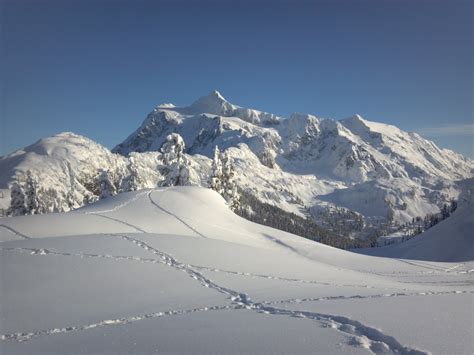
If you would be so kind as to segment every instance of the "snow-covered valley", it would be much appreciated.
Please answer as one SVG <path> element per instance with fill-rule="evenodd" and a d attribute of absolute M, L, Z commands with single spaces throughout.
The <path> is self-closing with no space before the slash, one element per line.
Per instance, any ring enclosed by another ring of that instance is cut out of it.
<path fill-rule="evenodd" d="M 198 187 L 168 187 L 122 193 L 71 212 L 6 218 L 0 219 L 0 350 L 1 354 L 165 353 L 221 354 L 228 353 L 369 354 L 471 354 L 474 345 L 472 314 L 474 257 L 472 245 L 470 205 L 460 207 L 449 219 L 430 229 L 431 237 L 420 240 L 423 234 L 411 240 L 415 260 L 399 259 L 405 253 L 392 247 L 391 258 L 363 255 L 337 249 L 248 221 L 230 212 L 222 197 L 212 190 Z M 452 236 L 446 232 L 453 224 L 459 225 L 455 248 L 449 248 Z M 438 260 L 451 262 L 432 261 L 434 249 Z"/>

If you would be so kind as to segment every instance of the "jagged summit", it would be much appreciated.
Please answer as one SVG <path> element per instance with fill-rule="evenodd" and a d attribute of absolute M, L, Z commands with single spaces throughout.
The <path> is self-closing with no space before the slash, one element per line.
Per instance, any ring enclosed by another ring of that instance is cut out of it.
<path fill-rule="evenodd" d="M 349 129 L 357 127 L 360 128 L 369 129 L 370 124 L 371 122 L 363 117 L 359 114 L 354 114 L 354 115 L 338 120 L 338 122 L 342 124 L 344 126 Z"/>
<path fill-rule="evenodd" d="M 234 105 L 230 104 L 218 90 L 213 90 L 207 95 L 201 97 L 194 102 L 189 106 L 184 108 L 186 111 L 196 113 L 206 113 L 219 114 L 223 109 L 226 103 L 230 107 Z M 156 105 L 156 110 L 165 109 L 180 109 L 172 103 L 163 103 L 157 106 Z"/>
<path fill-rule="evenodd" d="M 220 103 L 227 102 L 227 101 L 224 97 L 219 91 L 215 90 L 212 90 L 208 95 L 201 97 L 197 100 L 190 106 L 192 106 L 198 103 Z"/>
<path fill-rule="evenodd" d="M 339 122 L 349 129 L 362 129 L 373 132 L 380 133 L 387 135 L 399 135 L 402 133 L 406 133 L 401 130 L 396 126 L 385 123 L 370 121 L 363 117 L 359 113 L 344 119 L 339 120 Z"/>
<path fill-rule="evenodd" d="M 213 90 L 206 96 L 201 97 L 190 106 L 189 107 L 190 111 L 196 113 L 224 114 L 228 111 L 232 111 L 235 106 L 228 102 L 217 90 Z"/>
<path fill-rule="evenodd" d="M 214 90 L 207 96 L 209 97 L 211 96 L 216 98 L 220 100 L 227 101 L 224 97 L 219 91 L 215 90 Z"/>

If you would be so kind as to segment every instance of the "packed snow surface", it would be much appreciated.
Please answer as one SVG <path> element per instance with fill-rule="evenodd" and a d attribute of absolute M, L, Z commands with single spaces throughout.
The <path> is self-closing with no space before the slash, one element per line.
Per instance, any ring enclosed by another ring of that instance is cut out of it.
<path fill-rule="evenodd" d="M 443 262 L 376 257 L 347 252 L 247 221 L 233 214 L 218 194 L 210 190 L 196 187 L 174 187 L 119 194 L 72 212 L 0 219 L 0 354 L 59 353 L 63 354 L 110 353 L 275 354 L 428 354 L 471 354 L 473 349 L 472 284 L 473 261 Z M 459 238 L 457 248 L 468 248 L 471 240 Z M 440 244 L 450 242 L 437 238 L 435 242 Z"/>

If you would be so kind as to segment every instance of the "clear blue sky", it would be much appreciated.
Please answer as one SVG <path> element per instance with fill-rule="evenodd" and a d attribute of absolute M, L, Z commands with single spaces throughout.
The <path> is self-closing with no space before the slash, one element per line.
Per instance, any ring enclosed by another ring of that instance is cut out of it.
<path fill-rule="evenodd" d="M 338 119 L 358 113 L 368 119 L 396 125 L 403 129 L 420 132 L 440 145 L 473 157 L 474 122 L 473 113 L 473 2 L 457 0 L 357 1 L 229 1 L 48 1 L 2 0 L 0 4 L 2 45 L 0 55 L 2 95 L 0 117 L 0 155 L 62 131 L 72 131 L 89 137 L 109 147 L 119 143 L 138 126 L 155 105 L 165 102 L 185 105 L 217 88 L 230 102 L 287 116 L 295 110 Z"/>

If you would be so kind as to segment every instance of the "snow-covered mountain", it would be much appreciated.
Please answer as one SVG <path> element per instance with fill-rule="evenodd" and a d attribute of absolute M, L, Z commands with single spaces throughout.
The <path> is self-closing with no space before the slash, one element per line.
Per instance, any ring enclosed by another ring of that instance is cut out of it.
<path fill-rule="evenodd" d="M 187 145 L 189 152 L 209 154 L 216 143 L 225 148 L 245 143 L 259 157 L 263 164 L 272 167 L 276 163 L 278 167 L 289 172 L 314 174 L 319 177 L 327 177 L 351 183 L 359 183 L 375 178 L 443 178 L 451 180 L 458 180 L 471 176 L 473 168 L 472 162 L 453 152 L 445 149 L 441 150 L 432 142 L 426 140 L 415 133 L 408 133 L 390 125 L 367 121 L 358 115 L 338 121 L 318 118 L 312 115 L 295 113 L 287 120 L 275 115 L 234 105 L 225 100 L 219 92 L 215 91 L 201 98 L 188 107 L 180 108 L 173 106 L 158 106 L 148 116 L 139 129 L 130 135 L 125 141 L 114 148 L 114 152 L 124 155 L 134 151 L 138 152 L 159 150 L 167 134 L 174 131 L 182 135 Z"/>
<path fill-rule="evenodd" d="M 415 133 L 407 133 L 393 126 L 369 121 L 357 115 L 339 121 L 321 118 L 308 114 L 295 113 L 288 118 L 231 104 L 216 90 L 187 107 L 177 107 L 171 103 L 157 106 L 147 117 L 139 128 L 111 151 L 83 137 L 68 133 L 41 140 L 31 146 L 0 158 L 0 189 L 5 189 L 28 170 L 32 170 L 45 187 L 53 187 L 61 197 L 60 210 L 67 210 L 95 200 L 98 195 L 93 185 L 99 170 L 109 170 L 118 191 L 131 166 L 140 174 L 141 188 L 155 187 L 163 181 L 161 147 L 170 133 L 179 133 L 185 141 L 188 159 L 195 173 L 193 184 L 206 186 L 214 147 L 225 149 L 235 162 L 237 184 L 240 188 L 263 202 L 305 218 L 309 217 L 331 229 L 337 224 L 334 219 L 354 220 L 354 214 L 364 219 L 363 230 L 373 226 L 409 222 L 414 218 L 437 212 L 442 205 L 457 197 L 460 191 L 457 181 L 472 177 L 474 169 L 473 161 L 449 150 L 442 149 Z M 347 232 L 354 229 L 352 223 L 347 223 Z"/>
<path fill-rule="evenodd" d="M 42 139 L 29 146 L 4 156 L 0 157 L 0 188 L 3 192 L 3 202 L 0 207 L 5 209 L 9 204 L 10 195 L 8 189 L 11 184 L 16 181 L 23 181 L 28 170 L 37 180 L 38 187 L 42 192 L 41 198 L 48 199 L 50 212 L 57 211 L 66 211 L 78 208 L 99 198 L 98 176 L 101 171 L 108 171 L 116 192 L 127 191 L 124 185 L 131 169 L 136 170 L 140 181 L 138 188 L 150 188 L 158 186 L 164 178 L 160 170 L 163 164 L 161 152 L 132 153 L 127 157 L 113 153 L 105 147 L 85 137 L 69 132 L 65 132 L 51 137 Z M 189 157 L 191 166 L 197 173 L 197 180 L 191 182 L 196 185 L 205 185 L 210 163 L 205 157 Z M 199 176 L 203 176 L 204 180 L 200 181 Z"/>
<path fill-rule="evenodd" d="M 436 256 L 450 255 L 451 263 L 381 258 L 352 253 L 307 240 L 275 229 L 252 223 L 233 214 L 215 191 L 196 187 L 170 187 L 124 193 L 67 213 L 15 217 L 2 219 L 0 227 L 0 301 L 0 352 L 7 354 L 57 353 L 59 348 L 62 354 L 114 354 L 137 353 L 221 354 L 226 353 L 265 354 L 468 354 L 472 352 L 472 320 L 468 311 L 472 298 L 473 249 L 471 239 L 460 239 L 456 255 L 441 247 Z M 450 245 L 449 234 L 435 245 Z M 466 256 L 465 250 L 470 250 L 470 261 L 459 262 Z M 432 248 L 426 245 L 427 257 Z"/>
<path fill-rule="evenodd" d="M 215 145 L 228 150 L 235 158 L 239 172 L 238 177 L 241 186 L 253 190 L 261 200 L 296 213 L 309 208 L 320 208 L 328 203 L 350 209 L 369 217 L 385 217 L 390 214 L 398 222 L 406 222 L 417 216 L 422 216 L 437 211 L 441 204 L 458 195 L 454 182 L 473 176 L 474 162 L 446 149 L 440 149 L 433 143 L 414 133 L 408 133 L 390 125 L 368 121 L 358 115 L 338 121 L 319 118 L 313 115 L 296 113 L 285 119 L 269 113 L 244 108 L 231 104 L 219 92 L 215 91 L 187 107 L 181 108 L 170 105 L 156 107 L 137 130 L 113 150 L 125 156 L 130 153 L 158 150 L 169 133 L 177 132 L 184 138 L 190 154 L 202 154 L 210 157 Z"/>

